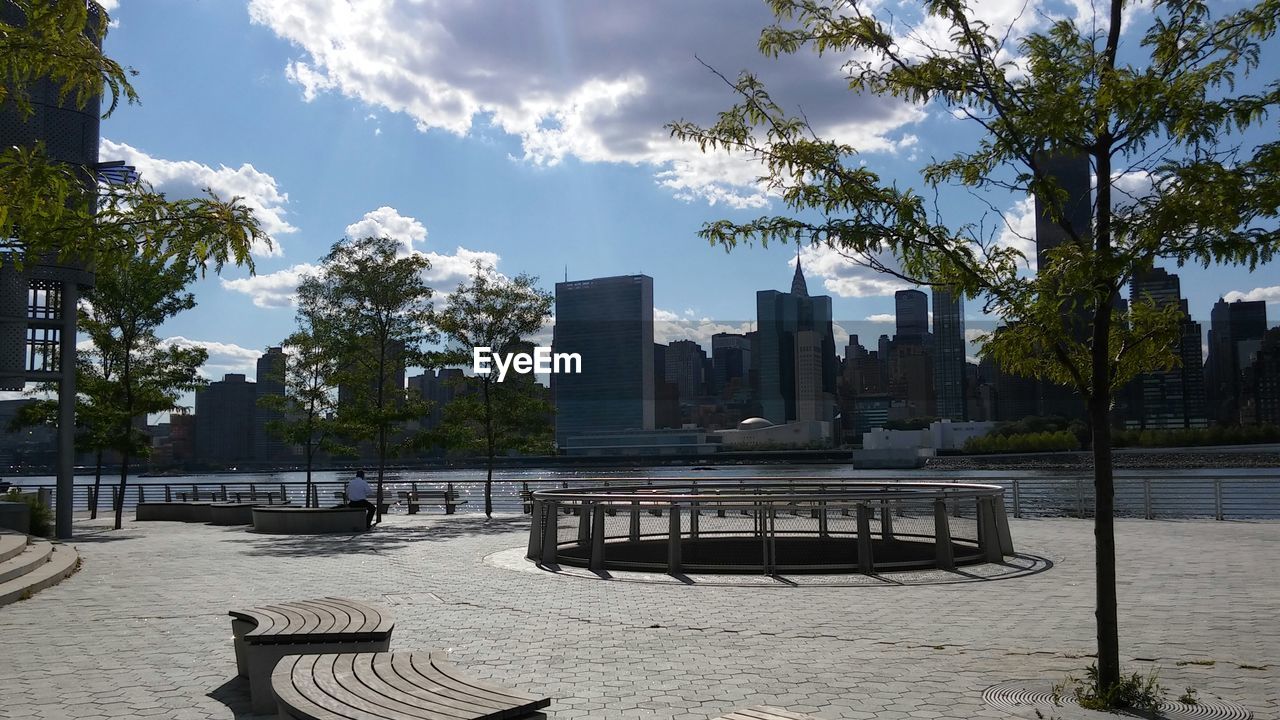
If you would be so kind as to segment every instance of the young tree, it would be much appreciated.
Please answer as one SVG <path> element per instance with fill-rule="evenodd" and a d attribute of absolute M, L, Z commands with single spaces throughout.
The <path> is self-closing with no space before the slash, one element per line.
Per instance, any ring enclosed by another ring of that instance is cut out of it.
<path fill-rule="evenodd" d="M 499 382 L 497 368 L 492 366 L 491 372 L 465 379 L 464 385 L 473 386 L 474 392 L 463 392 L 445 407 L 439 436 L 446 446 L 484 451 L 486 456 L 485 513 L 492 516 L 492 479 L 495 456 L 498 450 L 549 451 L 551 444 L 550 407 L 536 387 L 533 375 L 509 372 L 503 382 Z M 449 296 L 444 308 L 436 316 L 436 323 L 447 342 L 446 355 L 450 364 L 469 363 L 475 347 L 487 347 L 496 352 L 520 350 L 525 339 L 542 329 L 550 315 L 553 296 L 537 287 L 537 278 L 524 274 L 511 279 L 496 275 L 494 269 L 477 262 L 471 279 Z"/>
<path fill-rule="evenodd" d="M 283 342 L 287 356 L 282 376 L 275 379 L 284 386 L 284 395 L 266 395 L 259 398 L 258 405 L 280 413 L 280 418 L 268 421 L 266 429 L 286 442 L 303 448 L 306 467 L 305 506 L 312 507 L 312 470 L 316 451 L 334 448 L 333 435 L 334 416 L 337 408 L 336 399 L 338 366 L 334 358 L 320 342 L 305 315 L 300 314 L 299 320 L 301 327 Z"/>
<path fill-rule="evenodd" d="M 986 301 L 986 310 L 1005 320 L 1005 331 L 990 335 L 984 349 L 1007 370 L 1071 386 L 1085 400 L 1090 423 L 1096 494 L 1096 602 L 1099 688 L 1106 693 L 1120 681 L 1113 517 L 1111 411 L 1114 392 L 1138 373 L 1174 366 L 1177 314 L 1140 302 L 1118 322 L 1113 303 L 1131 277 L 1154 261 L 1258 265 L 1272 259 L 1278 244 L 1280 142 L 1252 140 L 1244 131 L 1262 123 L 1280 99 L 1280 83 L 1245 91 L 1236 86 L 1260 64 L 1260 43 L 1275 34 L 1280 2 L 1266 0 L 1215 19 L 1203 0 L 1155 0 L 1149 25 L 1136 43 L 1127 41 L 1123 0 L 1097 3 L 1106 13 L 1084 28 L 1064 19 L 1012 43 L 1005 28 L 990 28 L 960 0 L 929 0 L 923 8 L 950 31 L 949 39 L 933 46 L 916 34 L 912 43 L 898 43 L 895 21 L 860 0 L 770 0 L 779 23 L 762 31 L 760 48 L 771 56 L 807 49 L 851 58 L 846 67 L 850 91 L 894 96 L 919 104 L 939 104 L 975 124 L 981 136 L 974 148 L 924 166 L 921 181 L 929 191 L 951 183 L 977 193 L 1031 193 L 1068 238 L 1048 255 L 1033 278 L 1020 273 L 1022 254 L 981 235 L 973 225 L 944 225 L 919 194 L 882 182 L 848 144 L 822 139 L 804 118 L 787 114 L 748 72 L 730 83 L 741 99 L 709 128 L 682 121 L 669 126 L 674 136 L 711 149 L 742 150 L 763 162 L 763 182 L 793 214 L 741 223 L 718 221 L 704 226 L 701 236 L 729 248 L 746 241 L 807 241 L 832 247 L 853 261 L 913 282 L 942 285 Z M 1074 226 L 1063 209 L 1069 198 L 1044 167 L 1045 153 L 1077 153 L 1088 157 L 1096 179 L 1090 226 Z M 1145 179 L 1146 193 L 1120 193 L 1117 179 Z"/>
<path fill-rule="evenodd" d="M 299 286 L 299 309 L 310 319 L 317 339 L 335 360 L 340 391 L 337 418 L 341 430 L 352 439 L 373 441 L 378 463 L 376 499 L 380 522 L 386 457 L 413 444 L 397 435 L 406 423 L 425 414 L 427 407 L 407 392 L 402 379 L 405 367 L 428 365 L 424 346 L 438 337 L 431 325 L 431 289 L 426 285 L 422 274 L 431 267 L 428 259 L 418 252 L 398 257 L 399 244 L 391 238 L 346 239 L 335 244 L 322 261 L 322 270 Z"/>
<path fill-rule="evenodd" d="M 118 263 L 113 273 L 99 275 L 96 286 L 87 294 L 79 316 L 80 327 L 93 344 L 91 349 L 82 352 L 87 362 L 103 370 L 102 375 L 111 377 L 84 390 L 94 393 L 95 416 L 102 417 L 104 446 L 121 454 L 120 488 L 115 507 L 115 528 L 120 530 L 130 458 L 149 455 L 150 439 L 136 424 L 147 415 L 177 409 L 180 395 L 203 384 L 197 372 L 208 356 L 204 348 L 164 345 L 155 332 L 168 319 L 195 306 L 194 296 L 185 289 L 195 277 L 195 269 L 136 254 L 128 263 Z"/>

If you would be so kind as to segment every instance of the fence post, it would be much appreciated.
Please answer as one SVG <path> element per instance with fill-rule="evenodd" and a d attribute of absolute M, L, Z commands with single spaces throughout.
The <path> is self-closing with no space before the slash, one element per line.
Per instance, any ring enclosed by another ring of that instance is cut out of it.
<path fill-rule="evenodd" d="M 883 540 L 892 540 L 894 535 L 893 522 L 893 515 L 888 500 L 880 500 L 881 510 L 880 514 L 881 526 L 881 535 Z"/>
<path fill-rule="evenodd" d="M 1215 516 L 1216 520 L 1220 521 L 1224 520 L 1223 498 L 1222 489 L 1222 478 L 1214 478 Z"/>
<path fill-rule="evenodd" d="M 818 516 L 818 520 L 819 536 L 825 538 L 829 536 L 827 500 L 820 500 L 817 508 Z"/>
<path fill-rule="evenodd" d="M 674 502 L 670 506 L 669 517 L 668 570 L 669 574 L 675 575 L 681 573 L 681 513 L 678 505 Z"/>
<path fill-rule="evenodd" d="M 1081 478 L 1077 477 L 1075 481 L 1077 508 L 1077 517 L 1082 519 L 1085 517 L 1084 510 L 1084 503 L 1083 482 Z"/>
<path fill-rule="evenodd" d="M 1015 478 L 1012 482 L 1014 518 L 1022 518 L 1021 504 L 1020 481 Z"/>
<path fill-rule="evenodd" d="M 632 501 L 631 506 L 629 528 L 629 539 L 632 543 L 638 541 L 640 536 L 640 518 L 639 501 Z"/>
<path fill-rule="evenodd" d="M 534 499 L 531 505 L 531 521 L 530 538 L 527 550 L 527 558 L 536 562 L 540 560 L 543 540 L 543 520 L 542 516 L 543 506 L 543 501 L 538 499 Z"/>
<path fill-rule="evenodd" d="M 171 502 L 171 489 L 170 485 L 166 483 L 164 486 L 165 496 L 165 502 Z"/>
<path fill-rule="evenodd" d="M 145 492 L 143 484 L 139 483 L 136 487 L 137 487 L 137 502 L 141 504 L 141 503 L 145 502 Z"/>
<path fill-rule="evenodd" d="M 557 503 L 553 500 L 548 500 L 543 502 L 545 507 L 543 528 L 543 545 L 541 555 L 541 564 L 546 565 L 557 564 L 558 527 L 559 521 Z"/>
<path fill-rule="evenodd" d="M 1152 484 L 1150 478 L 1144 478 L 1144 518 L 1149 520 L 1154 519 L 1154 516 L 1152 506 Z"/>
<path fill-rule="evenodd" d="M 592 512 L 590 511 L 592 506 L 585 501 L 579 501 L 578 513 L 579 517 L 578 528 L 578 544 L 585 547 L 591 541 L 591 522 Z"/>
<path fill-rule="evenodd" d="M 874 562 L 872 552 L 872 546 L 870 530 L 870 518 L 871 512 L 869 506 L 864 502 L 859 502 L 856 508 L 857 518 L 857 551 L 859 571 L 864 574 L 872 574 L 874 570 Z"/>
<path fill-rule="evenodd" d="M 250 501 L 256 501 L 256 488 L 255 483 L 250 482 L 249 486 Z"/>
<path fill-rule="evenodd" d="M 605 507 L 598 503 L 594 506 L 592 524 L 591 551 L 589 569 L 596 572 L 600 572 L 604 570 L 605 530 Z"/>
<path fill-rule="evenodd" d="M 221 497 L 223 502 L 227 502 L 227 491 L 225 483 L 221 483 L 220 486 Z"/>
<path fill-rule="evenodd" d="M 935 543 L 937 564 L 940 569 L 953 570 L 955 566 L 951 542 L 951 537 L 945 501 L 939 496 L 934 502 Z"/>

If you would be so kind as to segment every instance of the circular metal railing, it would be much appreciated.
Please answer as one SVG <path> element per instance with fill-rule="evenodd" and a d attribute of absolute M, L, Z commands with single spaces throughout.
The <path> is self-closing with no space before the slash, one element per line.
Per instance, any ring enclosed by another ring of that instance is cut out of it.
<path fill-rule="evenodd" d="M 922 568 L 950 569 L 963 564 L 1000 561 L 1013 553 L 1001 486 L 976 484 L 834 481 L 781 481 L 758 478 L 729 478 L 698 482 L 654 483 L 648 480 L 615 481 L 610 486 L 545 490 L 532 493 L 533 513 L 527 556 L 542 565 L 574 565 L 601 571 L 611 569 L 668 572 L 863 573 Z"/>

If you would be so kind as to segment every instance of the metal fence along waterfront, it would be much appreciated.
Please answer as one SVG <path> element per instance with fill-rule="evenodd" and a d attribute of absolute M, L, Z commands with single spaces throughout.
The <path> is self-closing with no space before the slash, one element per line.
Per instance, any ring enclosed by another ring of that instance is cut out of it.
<path fill-rule="evenodd" d="M 1207 473 L 1190 477 L 1141 475 L 1120 475 L 1115 480 L 1115 505 L 1117 517 L 1157 519 L 1211 518 L 1221 520 L 1280 519 L 1280 475 Z M 843 479 L 859 482 L 905 482 L 914 481 L 991 484 L 1003 487 L 1005 511 L 1013 517 L 1093 517 L 1093 477 L 1075 474 L 1044 476 L 1005 477 L 935 473 L 910 476 L 884 475 L 746 477 L 724 476 L 708 477 L 656 476 L 645 482 L 702 484 L 743 483 L 837 483 Z M 235 500 L 238 494 L 243 499 L 274 493 L 273 503 L 285 497 L 297 505 L 303 502 L 305 482 L 292 480 L 252 482 L 242 480 L 215 482 L 204 480 L 189 482 L 165 478 L 131 478 L 125 492 L 124 507 L 131 508 L 138 502 L 199 497 Z M 506 512 L 529 510 L 521 492 L 568 487 L 607 487 L 621 483 L 618 477 L 553 477 L 518 480 L 495 478 L 493 490 L 495 511 Z M 465 513 L 483 510 L 484 480 L 458 478 L 465 473 L 450 472 L 451 479 L 433 479 L 429 473 L 417 473 L 414 480 L 396 476 L 384 483 L 385 500 L 395 505 L 399 492 L 454 489 Z M 314 483 L 320 505 L 339 504 L 345 481 L 321 480 Z M 80 482 L 74 486 L 73 505 L 77 512 L 89 509 L 93 484 Z M 110 509 L 119 485 L 104 478 L 98 511 Z M 42 487 L 54 492 L 53 483 L 32 483 L 12 478 L 20 489 L 31 492 Z"/>

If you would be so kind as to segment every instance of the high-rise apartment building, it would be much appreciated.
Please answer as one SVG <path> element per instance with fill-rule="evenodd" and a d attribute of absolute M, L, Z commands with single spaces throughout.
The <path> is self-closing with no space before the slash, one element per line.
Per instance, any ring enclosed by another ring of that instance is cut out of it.
<path fill-rule="evenodd" d="M 254 458 L 254 423 L 250 421 L 254 416 L 257 395 L 255 383 L 247 381 L 245 374 L 226 374 L 222 380 L 210 383 L 195 393 L 195 454 L 198 462 L 223 466 L 251 462 Z"/>
<path fill-rule="evenodd" d="M 648 275 L 632 275 L 559 283 L 555 287 L 556 319 L 553 344 L 556 353 L 577 353 L 581 358 L 581 374 L 553 374 L 556 409 L 556 440 L 563 446 L 567 438 L 590 432 L 632 430 L 651 430 L 655 428 L 654 374 L 653 280 Z"/>
<path fill-rule="evenodd" d="M 677 386 L 679 401 L 683 404 L 691 404 L 704 393 L 704 366 L 706 362 L 706 354 L 698 343 L 688 340 L 675 340 L 667 346 L 665 356 L 664 377 L 667 382 Z"/>
<path fill-rule="evenodd" d="M 1229 303 L 1220 298 L 1212 308 L 1208 341 L 1208 357 L 1206 367 L 1206 404 L 1210 419 L 1223 424 L 1235 424 L 1240 422 L 1241 376 L 1249 361 L 1249 352 L 1259 344 L 1267 329 L 1266 304 L 1262 301 L 1237 301 Z"/>
<path fill-rule="evenodd" d="M 1135 275 L 1130 284 L 1130 308 L 1142 301 L 1152 303 L 1159 307 L 1178 306 L 1181 310 L 1180 332 L 1174 348 L 1181 366 L 1138 375 L 1127 389 L 1128 401 L 1123 422 L 1129 428 L 1172 429 L 1206 427 L 1204 376 L 1201 355 L 1201 326 L 1190 319 L 1186 300 L 1181 297 L 1179 277 L 1160 268 L 1153 267 Z"/>
<path fill-rule="evenodd" d="M 270 347 L 259 359 L 256 364 L 256 398 L 253 412 L 254 458 L 260 462 L 272 462 L 286 459 L 290 453 L 290 446 L 282 440 L 278 433 L 269 430 L 269 423 L 283 419 L 284 414 L 278 410 L 267 408 L 260 400 L 267 396 L 283 397 L 285 393 L 285 377 L 287 358 L 281 347 Z"/>
<path fill-rule="evenodd" d="M 922 291 L 911 289 L 895 292 L 895 303 L 896 333 L 894 341 L 901 343 L 924 343 L 925 338 L 929 331 L 928 296 Z"/>
<path fill-rule="evenodd" d="M 936 415 L 941 418 L 959 421 L 967 419 L 966 407 L 965 356 L 965 336 L 962 298 L 948 289 L 933 288 L 934 384 L 937 396 Z"/>

